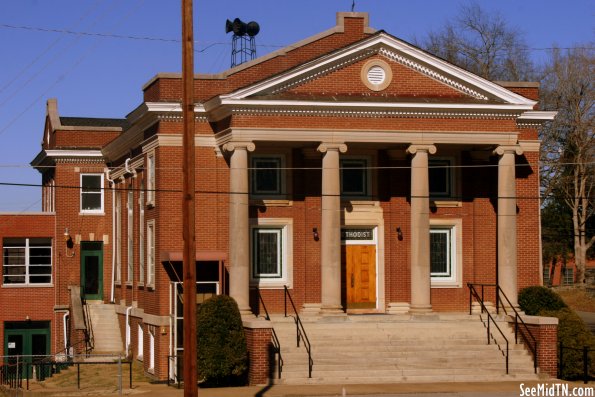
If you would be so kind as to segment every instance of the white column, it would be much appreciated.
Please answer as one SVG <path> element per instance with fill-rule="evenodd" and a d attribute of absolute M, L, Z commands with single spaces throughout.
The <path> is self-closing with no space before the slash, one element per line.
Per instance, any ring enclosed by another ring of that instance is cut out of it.
<path fill-rule="evenodd" d="M 498 163 L 498 189 L 497 212 L 497 248 L 498 282 L 503 291 L 509 299 L 513 306 L 518 307 L 517 270 L 517 243 L 516 220 L 517 215 L 516 194 L 516 188 L 515 155 L 521 155 L 523 152 L 519 146 L 499 146 L 494 153 L 500 156 Z M 507 305 L 507 301 L 502 303 Z"/>
<path fill-rule="evenodd" d="M 429 211 L 429 186 L 428 163 L 428 155 L 436 153 L 436 147 L 432 145 L 414 145 L 408 147 L 407 152 L 412 154 L 411 167 L 411 301 L 410 312 L 417 313 L 431 312 L 430 294 L 431 290 L 430 267 L 430 245 L 429 236 L 430 232 Z"/>
<path fill-rule="evenodd" d="M 229 205 L 229 243 L 230 260 L 229 267 L 229 293 L 236 301 L 242 316 L 252 315 L 249 303 L 250 248 L 249 243 L 249 189 L 248 166 L 248 152 L 254 151 L 255 145 L 251 142 L 231 142 L 224 145 L 223 150 L 230 153 L 230 182 Z"/>
<path fill-rule="evenodd" d="M 340 235 L 341 221 L 340 196 L 340 169 L 339 154 L 347 152 L 347 146 L 343 144 L 334 144 L 321 143 L 317 150 L 323 154 L 322 167 L 322 197 L 321 234 L 321 285 L 322 315 L 343 314 L 341 302 L 341 239 Z"/>

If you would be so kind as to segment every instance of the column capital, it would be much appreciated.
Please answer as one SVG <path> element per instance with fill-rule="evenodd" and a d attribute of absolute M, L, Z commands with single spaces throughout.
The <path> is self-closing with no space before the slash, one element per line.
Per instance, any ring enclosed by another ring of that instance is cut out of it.
<path fill-rule="evenodd" d="M 406 152 L 411 154 L 415 154 L 419 151 L 424 151 L 429 153 L 430 154 L 434 154 L 438 151 L 437 150 L 436 146 L 432 144 L 411 144 L 406 150 Z"/>
<path fill-rule="evenodd" d="M 327 143 L 323 142 L 318 146 L 317 151 L 321 153 L 325 153 L 328 151 L 338 151 L 341 153 L 346 153 L 347 151 L 347 145 L 343 143 Z"/>
<path fill-rule="evenodd" d="M 249 152 L 253 152 L 255 149 L 255 145 L 253 142 L 247 141 L 231 141 L 223 145 L 223 151 L 230 152 L 232 152 L 236 150 L 246 150 Z"/>
<path fill-rule="evenodd" d="M 523 154 L 523 150 L 520 145 L 500 145 L 494 149 L 493 153 L 500 156 L 504 155 L 506 153 L 521 155 Z"/>

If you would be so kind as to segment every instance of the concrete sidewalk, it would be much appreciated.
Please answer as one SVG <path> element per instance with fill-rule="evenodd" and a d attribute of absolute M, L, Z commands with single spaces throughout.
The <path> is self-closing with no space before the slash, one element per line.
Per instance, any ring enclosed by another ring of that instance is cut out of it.
<path fill-rule="evenodd" d="M 451 383 L 397 384 L 367 385 L 288 385 L 256 386 L 232 388 L 226 388 L 198 389 L 198 396 L 221 397 L 242 397 L 246 396 L 281 397 L 316 396 L 389 396 L 393 395 L 401 397 L 412 396 L 416 397 L 431 396 L 460 397 L 483 396 L 504 397 L 520 395 L 520 382 L 502 382 L 498 383 Z M 166 396 L 183 396 L 183 390 L 161 385 L 147 385 L 140 386 L 138 390 L 127 391 L 131 393 L 149 397 Z M 536 386 L 537 382 L 524 383 L 524 387 Z M 549 379 L 547 383 L 559 382 L 554 379 Z"/>

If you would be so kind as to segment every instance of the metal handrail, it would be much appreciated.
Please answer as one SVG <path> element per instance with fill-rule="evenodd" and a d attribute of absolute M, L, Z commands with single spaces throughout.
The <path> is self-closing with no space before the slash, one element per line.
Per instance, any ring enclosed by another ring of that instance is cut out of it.
<path fill-rule="evenodd" d="M 304 340 L 304 345 L 308 354 L 308 358 L 309 378 L 313 377 L 312 376 L 313 361 L 311 353 L 311 345 L 306 333 L 305 329 L 299 315 L 292 298 L 286 285 L 284 289 L 285 292 L 284 297 L 285 317 L 288 317 L 287 310 L 287 297 L 288 297 L 295 314 L 294 319 L 296 325 L 296 329 L 297 347 L 301 346 L 300 345 L 300 340 Z"/>
<path fill-rule="evenodd" d="M 515 315 L 515 343 L 518 343 L 519 319 L 521 324 L 524 328 L 525 332 L 521 332 L 521 334 L 525 343 L 529 348 L 533 355 L 534 363 L 534 372 L 537 373 L 538 361 L 538 342 L 532 333 L 529 328 L 520 316 L 517 310 L 511 303 L 509 299 L 501 288 L 497 285 L 497 297 L 501 293 L 505 300 L 507 301 L 508 305 L 513 311 Z M 506 315 L 509 315 L 506 307 L 502 303 L 502 307 Z M 527 335 L 531 337 L 532 341 L 530 341 Z"/>
<path fill-rule="evenodd" d="M 470 301 L 469 314 L 472 315 L 472 296 L 480 303 L 482 313 L 485 311 L 488 317 L 487 326 L 487 340 L 488 346 L 490 343 L 490 336 L 494 341 L 500 350 L 504 353 L 496 340 L 492 335 L 490 328 L 490 319 L 506 342 L 506 350 L 505 354 L 506 368 L 506 374 L 510 373 L 509 372 L 509 344 L 508 340 L 504 334 L 485 306 L 482 298 L 479 294 L 472 283 L 467 283 L 470 293 Z M 483 290 L 482 293 L 483 296 Z"/>
<path fill-rule="evenodd" d="M 89 311 L 89 307 L 84 296 L 81 290 L 81 301 L 83 309 L 83 320 L 85 324 L 85 330 L 84 330 L 86 345 L 86 349 L 85 353 L 89 354 L 94 348 L 94 336 L 93 327 Z"/>
<path fill-rule="evenodd" d="M 281 353 L 281 349 L 280 342 L 276 333 L 275 329 L 271 326 L 272 332 L 272 340 L 274 351 L 278 356 L 278 378 L 281 379 L 282 368 L 283 366 L 283 361 Z M 257 287 L 256 290 L 261 304 L 262 304 L 266 317 L 264 318 L 268 321 L 271 321 L 270 316 L 267 309 L 259 289 Z"/>

